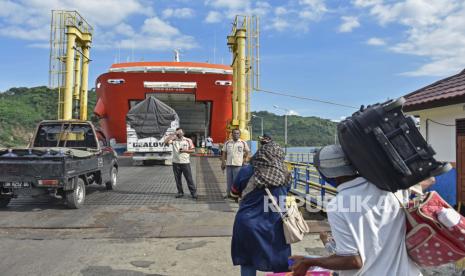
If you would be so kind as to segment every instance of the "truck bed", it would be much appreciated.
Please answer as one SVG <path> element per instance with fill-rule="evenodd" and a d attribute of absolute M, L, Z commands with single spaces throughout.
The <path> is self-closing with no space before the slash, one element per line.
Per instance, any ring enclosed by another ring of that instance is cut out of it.
<path fill-rule="evenodd" d="M 80 175 L 88 171 L 96 170 L 99 166 L 99 159 L 92 154 L 81 150 L 59 149 L 34 149 L 13 149 L 0 151 L 0 182 L 35 182 L 40 179 L 66 179 L 76 175 Z"/>

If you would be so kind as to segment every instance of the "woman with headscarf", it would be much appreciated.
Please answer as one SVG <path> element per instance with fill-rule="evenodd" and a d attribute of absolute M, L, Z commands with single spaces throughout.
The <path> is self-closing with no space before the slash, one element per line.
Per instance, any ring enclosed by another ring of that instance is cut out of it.
<path fill-rule="evenodd" d="M 234 223 L 231 249 L 233 264 L 241 266 L 241 276 L 255 276 L 257 271 L 266 271 L 281 272 L 288 271 L 288 258 L 291 254 L 291 247 L 286 243 L 280 214 L 271 210 L 268 198 L 265 187 L 269 189 L 271 193 L 279 202 L 283 202 L 289 190 L 290 175 L 287 171 L 284 164 L 284 153 L 280 146 L 269 139 L 262 139 L 262 146 L 252 158 L 250 164 L 242 168 L 235 179 L 231 192 L 233 196 L 242 198 Z"/>

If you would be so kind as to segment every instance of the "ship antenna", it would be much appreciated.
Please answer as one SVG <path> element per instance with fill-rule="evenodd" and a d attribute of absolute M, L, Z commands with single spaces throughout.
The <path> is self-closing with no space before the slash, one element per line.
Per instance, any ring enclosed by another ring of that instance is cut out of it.
<path fill-rule="evenodd" d="M 180 49 L 174 49 L 174 60 L 175 62 L 179 62 L 180 60 Z"/>

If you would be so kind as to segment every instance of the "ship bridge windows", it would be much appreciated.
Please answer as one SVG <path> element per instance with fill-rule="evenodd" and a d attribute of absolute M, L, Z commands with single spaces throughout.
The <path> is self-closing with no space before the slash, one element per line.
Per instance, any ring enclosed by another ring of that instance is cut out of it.
<path fill-rule="evenodd" d="M 109 79 L 106 81 L 110 84 L 124 84 L 125 82 L 125 80 L 123 79 Z"/>

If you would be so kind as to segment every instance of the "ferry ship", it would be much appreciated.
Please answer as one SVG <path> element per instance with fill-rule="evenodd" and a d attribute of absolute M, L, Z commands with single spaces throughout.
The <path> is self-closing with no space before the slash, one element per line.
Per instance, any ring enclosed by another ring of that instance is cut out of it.
<path fill-rule="evenodd" d="M 133 106 L 148 97 L 153 96 L 173 108 L 177 113 L 180 119 L 180 125 L 183 129 L 186 137 L 190 137 L 198 147 L 204 139 L 210 135 L 217 144 L 225 141 L 228 135 L 226 127 L 232 119 L 232 89 L 233 71 L 231 67 L 226 65 L 194 62 L 134 62 L 113 64 L 107 72 L 99 76 L 96 81 L 96 92 L 98 97 L 94 112 L 99 119 L 101 128 L 106 136 L 111 142 L 113 147 L 120 152 L 126 150 L 126 115 Z"/>

